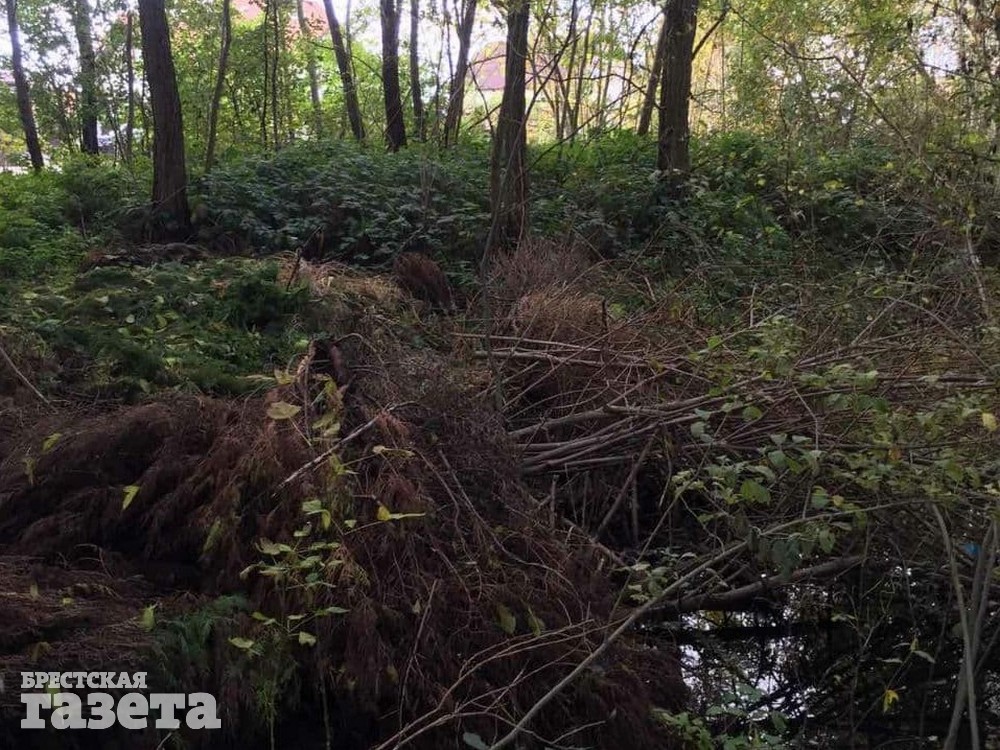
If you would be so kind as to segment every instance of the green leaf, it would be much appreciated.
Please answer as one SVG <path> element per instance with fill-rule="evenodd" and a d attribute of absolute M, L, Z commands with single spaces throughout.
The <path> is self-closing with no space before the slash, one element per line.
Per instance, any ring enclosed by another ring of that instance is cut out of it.
<path fill-rule="evenodd" d="M 221 518 L 216 518 L 211 526 L 203 544 L 201 555 L 204 555 L 212 549 L 221 535 L 222 525 Z"/>
<path fill-rule="evenodd" d="M 317 616 L 323 616 L 335 614 L 345 614 L 350 610 L 337 606 L 332 605 L 319 610 L 316 613 Z"/>
<path fill-rule="evenodd" d="M 377 511 L 377 520 L 384 522 L 386 521 L 422 517 L 426 515 L 425 513 L 395 513 L 391 511 L 383 505 L 379 504 Z"/>
<path fill-rule="evenodd" d="M 274 556 L 281 554 L 284 551 L 290 551 L 291 549 L 288 545 L 280 544 L 262 538 L 258 544 L 258 547 L 263 554 Z"/>
<path fill-rule="evenodd" d="M 823 527 L 818 533 L 817 540 L 823 552 L 829 554 L 833 549 L 835 545 L 835 537 L 830 529 Z"/>
<path fill-rule="evenodd" d="M 747 421 L 755 421 L 760 419 L 763 415 L 762 410 L 756 406 L 752 405 L 748 405 L 743 409 L 742 414 L 743 419 Z"/>
<path fill-rule="evenodd" d="M 740 490 L 740 495 L 749 502 L 758 503 L 769 503 L 771 500 L 771 494 L 767 487 L 752 479 L 745 479 L 741 485 Z"/>
<path fill-rule="evenodd" d="M 480 735 L 470 732 L 465 732 L 462 737 L 464 743 L 475 750 L 489 750 L 489 746 L 484 741 Z"/>
<path fill-rule="evenodd" d="M 533 634 L 536 636 L 540 635 L 545 629 L 545 623 L 535 615 L 531 607 L 527 607 L 527 623 Z"/>
<path fill-rule="evenodd" d="M 817 486 L 813 488 L 811 496 L 811 504 L 813 508 L 820 509 L 827 507 L 832 500 L 826 490 L 822 487 Z"/>
<path fill-rule="evenodd" d="M 513 635 L 516 630 L 516 616 L 503 604 L 498 604 L 496 608 L 497 610 L 499 624 L 502 630 L 509 635 Z"/>
<path fill-rule="evenodd" d="M 271 403 L 267 410 L 267 416 L 276 421 L 291 419 L 301 411 L 301 407 L 282 401 Z"/>
<path fill-rule="evenodd" d="M 133 501 L 140 489 L 140 485 L 129 485 L 124 488 L 123 495 L 122 509 L 123 511 L 127 509 Z"/>
<path fill-rule="evenodd" d="M 298 631 L 298 644 L 306 646 L 314 646 L 317 640 L 315 636 L 305 631 Z"/>
<path fill-rule="evenodd" d="M 255 645 L 255 641 L 253 640 L 240 637 L 229 637 L 229 643 L 237 648 L 248 652 Z"/>

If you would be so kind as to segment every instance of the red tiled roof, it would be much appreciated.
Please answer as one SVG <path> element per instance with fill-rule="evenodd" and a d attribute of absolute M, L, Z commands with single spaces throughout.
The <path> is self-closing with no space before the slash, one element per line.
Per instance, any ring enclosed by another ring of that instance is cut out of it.
<path fill-rule="evenodd" d="M 328 34 L 328 28 L 323 0 L 303 0 L 303 9 L 307 22 L 316 34 Z M 263 14 L 263 0 L 233 0 L 233 11 L 247 20 L 254 20 Z M 298 33 L 298 23 L 294 14 L 289 22 L 294 33 Z"/>
<path fill-rule="evenodd" d="M 474 56 L 470 66 L 470 82 L 477 86 L 480 91 L 502 91 L 504 87 L 505 73 L 505 56 L 506 46 L 505 42 L 497 41 L 488 43 Z M 550 75 L 551 61 L 544 55 L 540 54 L 535 60 L 538 76 L 543 81 Z M 525 81 L 530 85 L 535 77 L 529 62 Z"/>

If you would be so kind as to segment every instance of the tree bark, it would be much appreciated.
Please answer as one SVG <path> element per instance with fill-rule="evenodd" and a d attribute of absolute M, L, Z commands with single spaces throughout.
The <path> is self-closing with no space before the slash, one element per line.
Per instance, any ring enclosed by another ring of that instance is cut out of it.
<path fill-rule="evenodd" d="M 315 50 L 313 46 L 313 34 L 305 14 L 303 0 L 297 0 L 296 6 L 298 25 L 305 48 L 306 56 L 306 65 L 310 88 L 310 95 L 313 117 L 313 133 L 319 135 L 322 131 L 322 112 Z"/>
<path fill-rule="evenodd" d="M 134 87 L 135 81 L 133 51 L 134 15 L 132 11 L 128 11 L 126 15 L 125 42 L 125 56 L 127 91 L 127 108 L 125 141 L 124 148 L 125 152 L 124 157 L 127 163 L 132 163 L 133 151 L 135 116 L 135 102 Z"/>
<path fill-rule="evenodd" d="M 462 9 L 462 15 L 457 28 L 459 47 L 455 70 L 450 84 L 448 106 L 444 131 L 444 137 L 446 145 L 457 141 L 464 106 L 465 84 L 468 73 L 469 54 L 477 4 L 476 0 L 465 0 Z"/>
<path fill-rule="evenodd" d="M 417 140 L 424 141 L 426 136 L 425 127 L 425 118 L 420 81 L 419 58 L 419 0 L 410 0 L 410 28 L 409 73 L 411 88 L 411 94 L 414 116 L 414 127 Z"/>
<path fill-rule="evenodd" d="M 690 169 L 689 141 L 690 137 L 689 107 L 698 0 L 669 0 L 666 11 L 667 37 L 661 88 L 657 167 L 672 181 L 679 181 Z"/>
<path fill-rule="evenodd" d="M 279 82 L 278 78 L 279 60 L 281 53 L 283 27 L 280 21 L 278 0 L 267 0 L 267 4 L 270 8 L 271 29 L 274 45 L 270 59 L 271 67 L 270 73 L 271 91 L 271 115 L 272 141 L 275 149 L 279 148 L 280 140 L 281 114 L 279 108 Z"/>
<path fill-rule="evenodd" d="M 16 0 L 6 0 L 6 11 L 12 54 L 11 54 L 17 104 L 26 144 L 33 170 L 37 172 L 43 169 L 44 163 L 31 103 L 29 84 L 23 66 L 23 55 L 20 40 L 20 33 L 17 17 Z"/>
<path fill-rule="evenodd" d="M 152 200 L 154 208 L 167 216 L 171 233 L 181 235 L 190 228 L 182 114 L 173 61 L 167 20 L 163 0 L 139 0 L 142 52 L 149 89 L 153 124 L 153 181 Z"/>
<path fill-rule="evenodd" d="M 227 72 L 232 36 L 231 9 L 231 0 L 223 0 L 221 15 L 221 43 L 217 69 L 217 74 L 210 106 L 205 162 L 205 173 L 210 172 L 215 163 L 215 154 L 217 138 L 218 119 Z"/>
<path fill-rule="evenodd" d="M 332 4 L 332 0 L 324 0 L 324 6 L 343 90 L 347 114 L 353 136 L 358 141 L 364 141 L 365 133 L 351 67 L 350 57 L 346 48 L 342 32 Z"/>
<path fill-rule="evenodd" d="M 386 120 L 386 141 L 388 149 L 394 152 L 406 146 L 406 135 L 401 98 L 399 78 L 398 43 L 401 0 L 380 0 L 380 14 L 382 45 L 382 69 L 384 104 Z"/>
<path fill-rule="evenodd" d="M 663 68 L 663 62 L 666 51 L 668 31 L 667 19 L 664 15 L 659 32 L 656 44 L 653 61 L 644 95 L 637 131 L 638 135 L 644 136 L 648 134 L 652 117 L 652 113 L 656 104 L 658 91 Z"/>
<path fill-rule="evenodd" d="M 526 157 L 526 75 L 530 8 L 528 0 L 513 0 L 508 11 L 505 56 L 505 83 L 491 157 L 490 188 L 492 216 L 490 238 L 487 244 L 487 252 L 514 249 L 528 229 L 528 181 Z"/>
<path fill-rule="evenodd" d="M 93 43 L 92 14 L 87 0 L 75 0 L 72 4 L 72 19 L 79 50 L 80 61 L 81 115 L 81 148 L 84 153 L 95 154 L 99 153 L 98 132 L 96 70 L 95 56 Z"/>

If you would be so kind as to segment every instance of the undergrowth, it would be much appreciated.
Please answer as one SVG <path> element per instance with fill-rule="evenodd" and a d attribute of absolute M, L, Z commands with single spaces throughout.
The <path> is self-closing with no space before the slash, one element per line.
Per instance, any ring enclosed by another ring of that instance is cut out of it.
<path fill-rule="evenodd" d="M 41 387 L 51 387 L 57 379 L 67 386 L 127 397 L 159 387 L 190 385 L 206 391 L 238 393 L 252 389 L 258 384 L 248 376 L 282 366 L 308 343 L 305 325 L 307 294 L 298 286 L 287 290 L 276 284 L 277 264 L 246 259 L 229 259 L 186 265 L 170 263 L 152 267 L 110 267 L 93 269 L 72 280 L 53 280 L 21 285 L 18 291 L 0 299 L 0 332 L 27 340 L 50 366 L 42 368 Z"/>

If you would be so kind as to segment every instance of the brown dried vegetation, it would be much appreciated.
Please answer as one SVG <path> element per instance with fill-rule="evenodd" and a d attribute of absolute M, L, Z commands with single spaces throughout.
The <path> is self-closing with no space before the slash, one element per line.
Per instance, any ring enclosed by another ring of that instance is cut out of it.
<path fill-rule="evenodd" d="M 0 631 L 0 664 L 22 664 L 40 635 L 62 654 L 60 665 L 94 670 L 116 661 L 147 658 L 150 634 L 133 637 L 143 607 L 158 601 L 171 616 L 181 617 L 224 594 L 241 592 L 253 610 L 272 617 L 339 606 L 348 612 L 310 621 L 316 644 L 285 646 L 298 665 L 294 679 L 282 684 L 279 742 L 319 742 L 332 735 L 335 748 L 461 747 L 463 731 L 496 738 L 605 638 L 615 602 L 604 552 L 573 532 L 554 534 L 520 476 L 518 460 L 499 416 L 468 390 L 465 367 L 432 350 L 411 348 L 389 320 L 399 296 L 386 281 L 308 266 L 301 270 L 329 307 L 336 358 L 318 345 L 268 394 L 234 402 L 185 395 L 99 412 L 58 413 L 2 437 L 0 468 L 0 573 L 28 557 L 72 583 L 98 577 L 131 582 L 84 637 L 42 607 L 32 619 L 16 614 L 17 632 Z M 532 737 L 556 738 L 574 730 L 573 744 L 599 747 L 665 748 L 670 740 L 650 713 L 653 706 L 677 708 L 685 692 L 674 655 L 628 640 L 616 643 L 598 665 L 551 702 L 531 725 Z M 255 691 L 264 664 L 239 653 L 226 639 L 236 635 L 265 642 L 268 630 L 245 613 L 215 625 L 207 664 L 189 689 L 207 689 L 221 698 L 225 738 L 191 735 L 187 741 L 204 746 L 252 746 L 268 733 Z M 325 531 L 312 519 L 311 538 L 333 543 L 319 589 L 288 587 L 249 568 L 268 559 L 260 540 L 294 545 L 304 524 L 303 501 L 319 500 L 332 521 Z M 290 418 L 275 419 L 268 411 L 281 403 L 300 407 Z M 6 576 L 4 589 L 24 588 L 28 575 Z M 23 601 L 4 596 L 0 610 L 23 612 Z M 341 426 L 324 436 L 320 423 L 330 413 Z"/>

